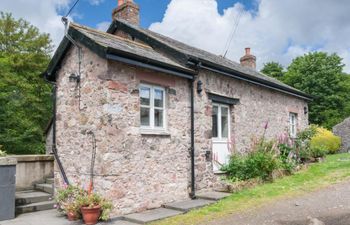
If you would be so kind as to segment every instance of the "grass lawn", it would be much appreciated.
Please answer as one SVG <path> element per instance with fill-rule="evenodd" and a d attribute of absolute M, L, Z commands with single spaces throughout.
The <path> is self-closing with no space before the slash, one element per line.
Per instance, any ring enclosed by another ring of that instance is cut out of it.
<path fill-rule="evenodd" d="M 272 183 L 268 183 L 249 189 L 244 190 L 233 194 L 229 197 L 215 204 L 196 210 L 190 212 L 186 214 L 155 222 L 154 225 L 171 225 L 180 224 L 178 225 L 197 224 L 209 221 L 219 217 L 223 217 L 227 215 L 241 211 L 248 208 L 261 206 L 272 201 L 278 200 L 282 198 L 287 198 L 299 195 L 316 190 L 347 179 L 350 177 L 350 154 L 348 153 L 332 155 L 327 156 L 325 162 L 314 164 L 307 169 L 298 172 L 293 175 L 279 179 Z"/>

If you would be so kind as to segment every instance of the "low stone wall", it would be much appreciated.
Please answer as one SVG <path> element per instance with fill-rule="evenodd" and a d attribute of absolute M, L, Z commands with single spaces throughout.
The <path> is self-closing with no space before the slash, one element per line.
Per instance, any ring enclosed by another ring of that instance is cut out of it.
<path fill-rule="evenodd" d="M 333 133 L 336 135 L 341 137 L 342 141 L 341 150 L 339 151 L 344 152 L 350 152 L 350 117 L 333 127 Z"/>
<path fill-rule="evenodd" d="M 49 177 L 53 177 L 54 165 L 54 157 L 50 155 L 20 155 L 16 156 L 11 156 L 11 158 L 15 158 L 17 160 L 16 173 L 16 190 L 25 190 L 32 189 L 34 184 L 42 182 Z"/>

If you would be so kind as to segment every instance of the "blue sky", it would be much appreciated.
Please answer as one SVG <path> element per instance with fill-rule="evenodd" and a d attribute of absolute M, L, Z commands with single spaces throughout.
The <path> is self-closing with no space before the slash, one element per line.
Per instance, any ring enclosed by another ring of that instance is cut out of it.
<path fill-rule="evenodd" d="M 80 1 L 73 11 L 71 15 L 75 15 L 74 20 L 79 23 L 91 27 L 95 27 L 99 23 L 111 20 L 111 11 L 115 8 L 117 4 L 117 0 L 105 0 L 100 3 L 95 5 L 90 3 L 89 0 L 80 0 Z M 147 28 L 154 22 L 160 22 L 162 19 L 169 3 L 170 3 L 170 0 L 134 0 L 140 6 L 141 26 Z M 256 7 L 256 0 L 246 0 L 242 1 L 236 0 L 218 0 L 218 9 L 221 14 L 224 9 L 231 7 L 237 2 L 239 2 L 244 5 L 246 9 L 250 10 Z M 66 8 L 65 10 L 61 10 L 60 14 L 65 14 Z"/>
<path fill-rule="evenodd" d="M 330 53 L 336 53 L 344 59 L 345 69 L 350 74 L 350 43 L 348 39 L 350 35 L 350 0 L 338 0 L 334 1 L 328 0 L 133 0 L 140 5 L 141 13 L 141 26 L 204 50 L 220 55 L 224 53 L 235 22 L 239 21 L 234 37 L 228 50 L 227 58 L 239 62 L 240 57 L 244 54 L 244 47 L 251 47 L 253 53 L 257 58 L 257 69 L 262 68 L 263 64 L 270 61 L 276 61 L 287 67 L 294 58 L 312 51 L 324 51 Z M 15 18 L 23 18 L 44 32 L 49 33 L 55 46 L 59 44 L 64 34 L 64 27 L 61 21 L 62 17 L 75 0 L 0 0 L 0 11 L 11 12 Z M 106 29 L 111 21 L 111 12 L 117 5 L 117 0 L 81 0 L 72 13 L 73 21 L 93 28 Z"/>

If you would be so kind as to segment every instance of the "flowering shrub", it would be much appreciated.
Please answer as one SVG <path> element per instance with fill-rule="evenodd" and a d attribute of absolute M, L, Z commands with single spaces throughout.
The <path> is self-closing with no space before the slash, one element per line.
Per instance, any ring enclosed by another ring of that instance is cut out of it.
<path fill-rule="evenodd" d="M 336 136 L 330 131 L 326 129 L 321 127 L 317 127 L 316 132 L 316 133 L 311 139 L 311 143 L 310 141 L 311 146 L 309 147 L 319 149 L 324 149 L 328 151 L 328 153 L 332 153 L 333 154 L 337 152 L 340 148 L 341 144 L 341 138 L 337 136 Z"/>
<path fill-rule="evenodd" d="M 101 214 L 99 219 L 105 221 L 109 219 L 109 215 L 113 207 L 111 202 L 103 198 L 97 193 L 90 193 L 81 188 L 77 186 L 68 185 L 64 185 L 64 187 L 57 191 L 56 198 L 57 205 L 56 206 L 58 210 L 63 212 L 67 214 L 68 213 L 73 213 L 79 217 L 81 216 L 81 207 L 92 207 L 97 205 L 101 206 Z"/>
<path fill-rule="evenodd" d="M 77 200 L 79 207 L 87 207 L 91 208 L 97 206 L 101 206 L 101 214 L 99 219 L 103 221 L 107 221 L 109 219 L 111 210 L 112 210 L 113 206 L 111 202 L 103 198 L 99 194 L 95 193 L 90 193 L 92 194 L 83 195 L 79 196 Z"/>
<path fill-rule="evenodd" d="M 267 142 L 263 140 L 256 142 L 251 152 L 244 156 L 237 155 L 233 155 L 230 160 L 228 165 L 223 166 L 220 170 L 227 172 L 229 179 L 234 180 L 245 180 L 253 178 L 260 178 L 264 180 L 268 180 L 274 170 L 278 169 L 281 165 L 281 161 L 280 161 L 276 142 L 271 141 Z"/>
<path fill-rule="evenodd" d="M 80 206 L 77 201 L 77 199 L 81 196 L 87 195 L 87 192 L 80 188 L 76 186 L 70 186 L 72 185 L 67 186 L 66 183 L 63 188 L 58 190 L 55 198 L 57 203 L 56 206 L 58 210 L 64 212 L 64 213 L 68 213 L 70 212 L 76 214 L 78 217 L 80 214 Z"/>

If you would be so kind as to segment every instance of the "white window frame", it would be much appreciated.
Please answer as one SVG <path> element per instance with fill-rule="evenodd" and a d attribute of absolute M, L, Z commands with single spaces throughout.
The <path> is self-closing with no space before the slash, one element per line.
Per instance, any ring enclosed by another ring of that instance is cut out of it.
<path fill-rule="evenodd" d="M 226 142 L 230 136 L 230 116 L 230 109 L 229 105 L 214 103 L 212 104 L 213 108 L 214 106 L 218 107 L 218 112 L 217 116 L 218 118 L 217 123 L 218 135 L 217 137 L 213 137 L 211 138 L 215 141 L 224 141 Z M 228 113 L 228 133 L 227 137 L 222 137 L 222 118 L 221 116 L 222 112 L 222 108 L 226 108 Z M 212 125 L 213 127 L 213 124 Z"/>
<path fill-rule="evenodd" d="M 289 115 L 289 131 L 290 135 L 292 138 L 296 138 L 297 137 L 297 133 L 298 119 L 298 114 L 296 113 L 290 112 Z"/>
<path fill-rule="evenodd" d="M 166 131 L 167 127 L 166 114 L 166 95 L 165 88 L 159 86 L 146 84 L 141 84 L 140 83 L 139 88 L 140 94 L 141 92 L 141 88 L 149 88 L 150 90 L 150 104 L 149 106 L 141 105 L 141 95 L 140 95 L 139 99 L 140 103 L 140 114 L 141 112 L 141 108 L 149 108 L 150 110 L 150 126 L 142 126 L 141 123 L 141 116 L 139 117 L 140 121 L 140 128 L 143 130 L 148 131 L 146 130 L 152 131 L 156 130 L 157 131 Z M 158 107 L 154 106 L 154 94 L 155 90 L 159 90 L 163 91 L 163 107 Z M 155 124 L 155 120 L 154 115 L 155 109 L 159 109 L 163 110 L 163 127 L 156 127 Z"/>

